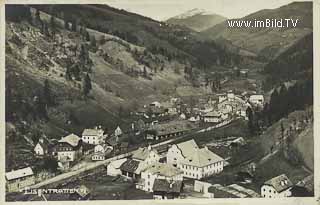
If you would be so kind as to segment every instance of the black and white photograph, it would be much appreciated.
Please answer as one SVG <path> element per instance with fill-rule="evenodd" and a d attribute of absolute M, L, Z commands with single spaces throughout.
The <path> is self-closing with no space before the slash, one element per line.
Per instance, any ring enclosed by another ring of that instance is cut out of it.
<path fill-rule="evenodd" d="M 5 72 L 5 143 L 4 170 L 6 202 L 126 200 L 211 200 L 229 198 L 268 198 L 316 197 L 317 183 L 315 166 L 314 111 L 314 69 L 313 1 L 275 0 L 243 0 L 239 1 L 223 0 L 174 1 L 162 0 L 111 0 L 96 4 L 5 4 L 5 25 L 0 25 L 5 31 Z"/>

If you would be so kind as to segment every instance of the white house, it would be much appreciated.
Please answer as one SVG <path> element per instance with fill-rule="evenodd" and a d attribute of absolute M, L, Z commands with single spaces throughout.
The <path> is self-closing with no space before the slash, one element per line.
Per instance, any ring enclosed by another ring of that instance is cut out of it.
<path fill-rule="evenodd" d="M 201 148 L 200 149 L 193 139 L 176 145 L 172 145 L 169 149 L 167 153 L 167 163 L 177 167 L 184 172 L 184 177 L 196 179 L 200 179 L 206 177 L 219 173 L 223 171 L 224 163 L 224 159 L 210 151 L 207 147 Z"/>
<path fill-rule="evenodd" d="M 139 182 L 137 183 L 136 188 L 149 192 L 153 192 L 154 183 L 156 179 L 161 179 L 169 181 L 182 181 L 183 179 L 183 172 L 179 169 L 169 164 L 159 163 L 155 163 L 153 164 L 148 166 L 142 171 L 141 172 L 141 178 Z"/>
<path fill-rule="evenodd" d="M 50 143 L 49 142 L 46 138 L 42 137 L 41 137 L 36 145 L 34 149 L 34 153 L 35 151 L 36 155 L 43 156 L 49 154 Z"/>
<path fill-rule="evenodd" d="M 115 136 L 119 136 L 123 134 L 123 133 L 120 127 L 119 126 L 115 129 L 114 134 Z"/>
<path fill-rule="evenodd" d="M 276 198 L 289 197 L 292 195 L 291 191 L 290 191 L 293 186 L 292 182 L 289 179 L 285 174 L 282 174 L 267 181 L 262 185 L 261 190 L 261 196 L 265 198 Z"/>
<path fill-rule="evenodd" d="M 211 111 L 213 112 L 210 112 L 204 115 L 203 117 L 203 121 L 206 122 L 213 123 L 217 123 L 221 122 L 222 118 L 222 114 L 221 113 L 216 111 Z"/>
<path fill-rule="evenodd" d="M 57 150 L 58 156 L 58 160 L 61 161 L 65 161 L 63 160 L 70 161 L 74 161 L 79 158 L 82 154 L 82 142 L 81 138 L 74 134 L 71 134 L 67 136 L 58 141 Z"/>
<path fill-rule="evenodd" d="M 104 143 L 105 137 L 103 129 L 100 128 L 102 127 L 96 127 L 93 129 L 85 129 L 82 134 L 82 141 L 86 143 L 96 145 Z"/>
<path fill-rule="evenodd" d="M 94 149 L 94 154 L 92 156 L 92 160 L 95 161 L 100 161 L 105 160 L 105 156 L 113 150 L 113 147 L 111 146 L 106 145 L 108 144 L 99 144 L 101 145 L 96 145 Z"/>
<path fill-rule="evenodd" d="M 128 159 L 120 166 L 121 174 L 126 177 L 131 178 L 137 179 L 141 177 L 141 171 L 145 169 L 148 166 L 157 162 L 159 162 L 160 158 L 160 156 L 157 151 L 152 149 L 150 145 L 148 147 L 140 148 L 134 152 L 131 158 L 132 159 Z"/>
<path fill-rule="evenodd" d="M 251 95 L 249 98 L 249 102 L 256 106 L 263 106 L 264 104 L 264 96 L 262 95 Z"/>
<path fill-rule="evenodd" d="M 150 104 L 151 107 L 155 107 L 160 108 L 161 107 L 161 103 L 160 103 L 156 101 L 151 103 Z"/>
<path fill-rule="evenodd" d="M 107 175 L 112 176 L 122 175 L 121 174 L 120 166 L 128 159 L 124 158 L 122 159 L 117 160 L 110 162 L 107 166 Z"/>
<path fill-rule="evenodd" d="M 5 173 L 6 183 L 6 188 L 8 192 L 17 192 L 24 188 L 32 185 L 35 184 L 35 177 L 33 171 L 30 167 L 25 167 L 27 168 L 20 169 Z"/>
<path fill-rule="evenodd" d="M 159 162 L 160 158 L 160 156 L 156 150 L 154 149 L 149 145 L 150 146 L 146 147 L 141 148 L 141 147 L 133 153 L 132 158 L 132 159 L 145 163 L 146 165 L 150 165 L 154 163 Z"/>

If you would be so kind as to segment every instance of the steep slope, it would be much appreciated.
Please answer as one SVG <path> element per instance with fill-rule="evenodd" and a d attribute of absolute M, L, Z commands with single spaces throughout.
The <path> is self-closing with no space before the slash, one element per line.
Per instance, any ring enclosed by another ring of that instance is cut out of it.
<path fill-rule="evenodd" d="M 299 19 L 296 27 L 291 26 L 287 28 L 268 28 L 264 27 L 256 28 L 229 28 L 227 22 L 224 22 L 210 28 L 202 32 L 203 38 L 214 39 L 223 39 L 229 41 L 234 45 L 248 50 L 264 58 L 269 59 L 275 58 L 277 56 L 304 36 L 312 32 L 312 2 L 295 2 L 288 5 L 275 9 L 262 10 L 240 19 L 232 19 L 235 20 L 244 20 L 242 21 L 251 20 L 251 21 L 258 20 L 264 21 L 267 19 L 292 19 L 294 20 Z"/>
<path fill-rule="evenodd" d="M 144 47 L 133 44 L 115 35 L 109 34 L 86 28 L 82 30 L 82 34 L 79 30 L 73 31 L 71 27 L 66 28 L 63 19 L 55 18 L 44 12 L 37 12 L 29 7 L 23 6 L 16 6 L 24 12 L 25 16 L 16 16 L 17 13 L 7 13 L 6 24 L 6 122 L 16 127 L 15 131 L 7 133 L 7 160 L 13 163 L 7 163 L 7 170 L 28 166 L 34 162 L 32 150 L 39 137 L 44 134 L 51 139 L 59 139 L 66 134 L 71 132 L 80 135 L 84 128 L 101 125 L 110 133 L 118 124 L 125 131 L 136 118 L 129 113 L 155 100 L 161 101 L 179 95 L 179 88 L 189 87 L 188 95 L 201 95 L 203 91 L 199 88 L 194 88 L 185 78 L 183 71 L 186 65 L 173 58 L 169 61 L 166 56 L 159 54 L 153 54 Z M 84 95 L 85 80 L 86 76 L 90 76 L 92 88 L 87 96 Z M 50 105 L 46 95 L 50 89 Z M 49 85 L 47 90 L 45 84 Z"/>
<path fill-rule="evenodd" d="M 297 40 L 294 44 L 289 47 L 278 56 L 269 62 L 264 68 L 264 72 L 267 76 L 265 83 L 265 89 L 269 89 L 269 88 L 282 82 L 296 80 L 304 80 L 313 78 L 313 32 Z"/>
<path fill-rule="evenodd" d="M 225 51 L 221 49 L 218 45 L 211 43 L 209 47 L 206 43 L 202 42 L 202 38 L 199 38 L 198 33 L 188 28 L 176 25 L 170 25 L 166 23 L 153 20 L 149 18 L 125 11 L 113 8 L 106 5 L 31 5 L 34 7 L 42 11 L 49 13 L 72 23 L 84 25 L 88 28 L 113 35 L 117 36 L 124 40 L 139 46 L 142 46 L 154 54 L 159 54 L 163 55 L 169 59 L 175 59 L 181 62 L 186 62 L 186 61 L 194 67 L 205 64 L 206 68 L 216 64 L 216 59 L 226 55 Z M 198 50 L 193 48 L 194 44 L 201 48 L 208 55 L 204 57 L 198 53 Z"/>
<path fill-rule="evenodd" d="M 184 26 L 199 32 L 203 31 L 220 23 L 226 20 L 226 18 L 222 16 L 216 14 L 212 14 L 200 9 L 192 9 L 180 15 L 170 18 L 166 21 L 167 23 L 177 25 Z"/>

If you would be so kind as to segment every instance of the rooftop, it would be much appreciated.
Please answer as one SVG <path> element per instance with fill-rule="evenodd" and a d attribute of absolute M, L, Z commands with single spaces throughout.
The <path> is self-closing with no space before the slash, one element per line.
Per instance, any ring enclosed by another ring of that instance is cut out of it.
<path fill-rule="evenodd" d="M 198 148 L 198 146 L 194 140 L 193 139 L 191 140 L 177 144 L 176 146 L 181 150 L 183 156 L 184 155 L 185 157 L 189 157 L 193 155 L 194 154 L 194 150 Z"/>
<path fill-rule="evenodd" d="M 157 132 L 158 135 L 162 135 L 172 133 L 184 131 L 188 130 L 192 128 L 192 125 L 187 121 L 169 121 L 171 122 L 157 124 L 153 125 L 149 130 L 153 130 Z"/>
<path fill-rule="evenodd" d="M 78 138 L 78 136 L 74 134 L 69 134 L 71 135 L 68 135 L 60 140 L 59 139 L 59 143 L 67 143 L 74 147 L 78 146 L 80 140 L 81 140 L 79 136 Z"/>
<path fill-rule="evenodd" d="M 27 168 L 20 169 L 5 173 L 5 176 L 7 180 L 12 180 L 28 176 L 30 176 L 34 175 L 34 174 L 31 168 L 29 167 L 25 167 Z"/>
<path fill-rule="evenodd" d="M 265 185 L 269 185 L 271 186 L 279 193 L 293 186 L 292 182 L 289 179 L 285 174 L 281 174 L 283 175 L 280 175 L 269 180 L 264 183 Z"/>
<path fill-rule="evenodd" d="M 193 154 L 186 158 L 185 159 L 183 163 L 189 165 L 197 167 L 203 167 L 219 162 L 224 161 L 224 159 L 207 149 L 209 148 L 203 148 L 201 149 L 195 149 L 193 150 Z"/>
<path fill-rule="evenodd" d="M 84 130 L 82 134 L 82 136 L 96 136 L 101 135 L 105 132 L 101 129 L 95 128 L 97 129 L 84 129 Z"/>
<path fill-rule="evenodd" d="M 134 159 L 141 160 L 145 160 L 149 155 L 152 151 L 156 153 L 157 153 L 157 151 L 151 148 L 145 147 L 141 148 L 141 146 L 138 150 L 134 151 L 132 158 Z"/>
<path fill-rule="evenodd" d="M 167 177 L 173 177 L 175 176 L 184 173 L 181 170 L 169 164 L 160 163 L 156 163 L 149 166 L 144 169 L 144 171 L 152 174 L 156 174 Z"/>
<path fill-rule="evenodd" d="M 122 164 L 121 163 L 120 170 L 128 172 L 133 173 L 138 169 L 140 162 L 132 159 L 129 159 L 126 161 Z"/>

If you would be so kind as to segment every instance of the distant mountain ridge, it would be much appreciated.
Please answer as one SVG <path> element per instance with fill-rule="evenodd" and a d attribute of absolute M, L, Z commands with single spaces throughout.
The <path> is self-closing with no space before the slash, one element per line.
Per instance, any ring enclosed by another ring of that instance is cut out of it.
<path fill-rule="evenodd" d="M 172 24 L 177 25 L 184 26 L 199 32 L 207 29 L 222 22 L 226 20 L 226 18 L 220 15 L 209 12 L 203 9 L 200 9 L 196 8 L 191 10 L 190 10 L 181 14 L 168 19 L 166 22 Z"/>
<path fill-rule="evenodd" d="M 267 28 L 263 27 L 259 28 L 229 28 L 227 22 L 223 22 L 201 32 L 201 35 L 206 39 L 210 39 L 214 40 L 219 39 L 224 39 L 230 42 L 234 45 L 252 52 L 266 59 L 272 59 L 280 55 L 284 51 L 300 39 L 312 32 L 312 2 L 293 2 L 293 3 L 274 9 L 264 9 L 239 19 L 233 19 L 236 20 L 250 20 L 281 19 L 298 19 L 297 27 L 283 28 Z"/>

